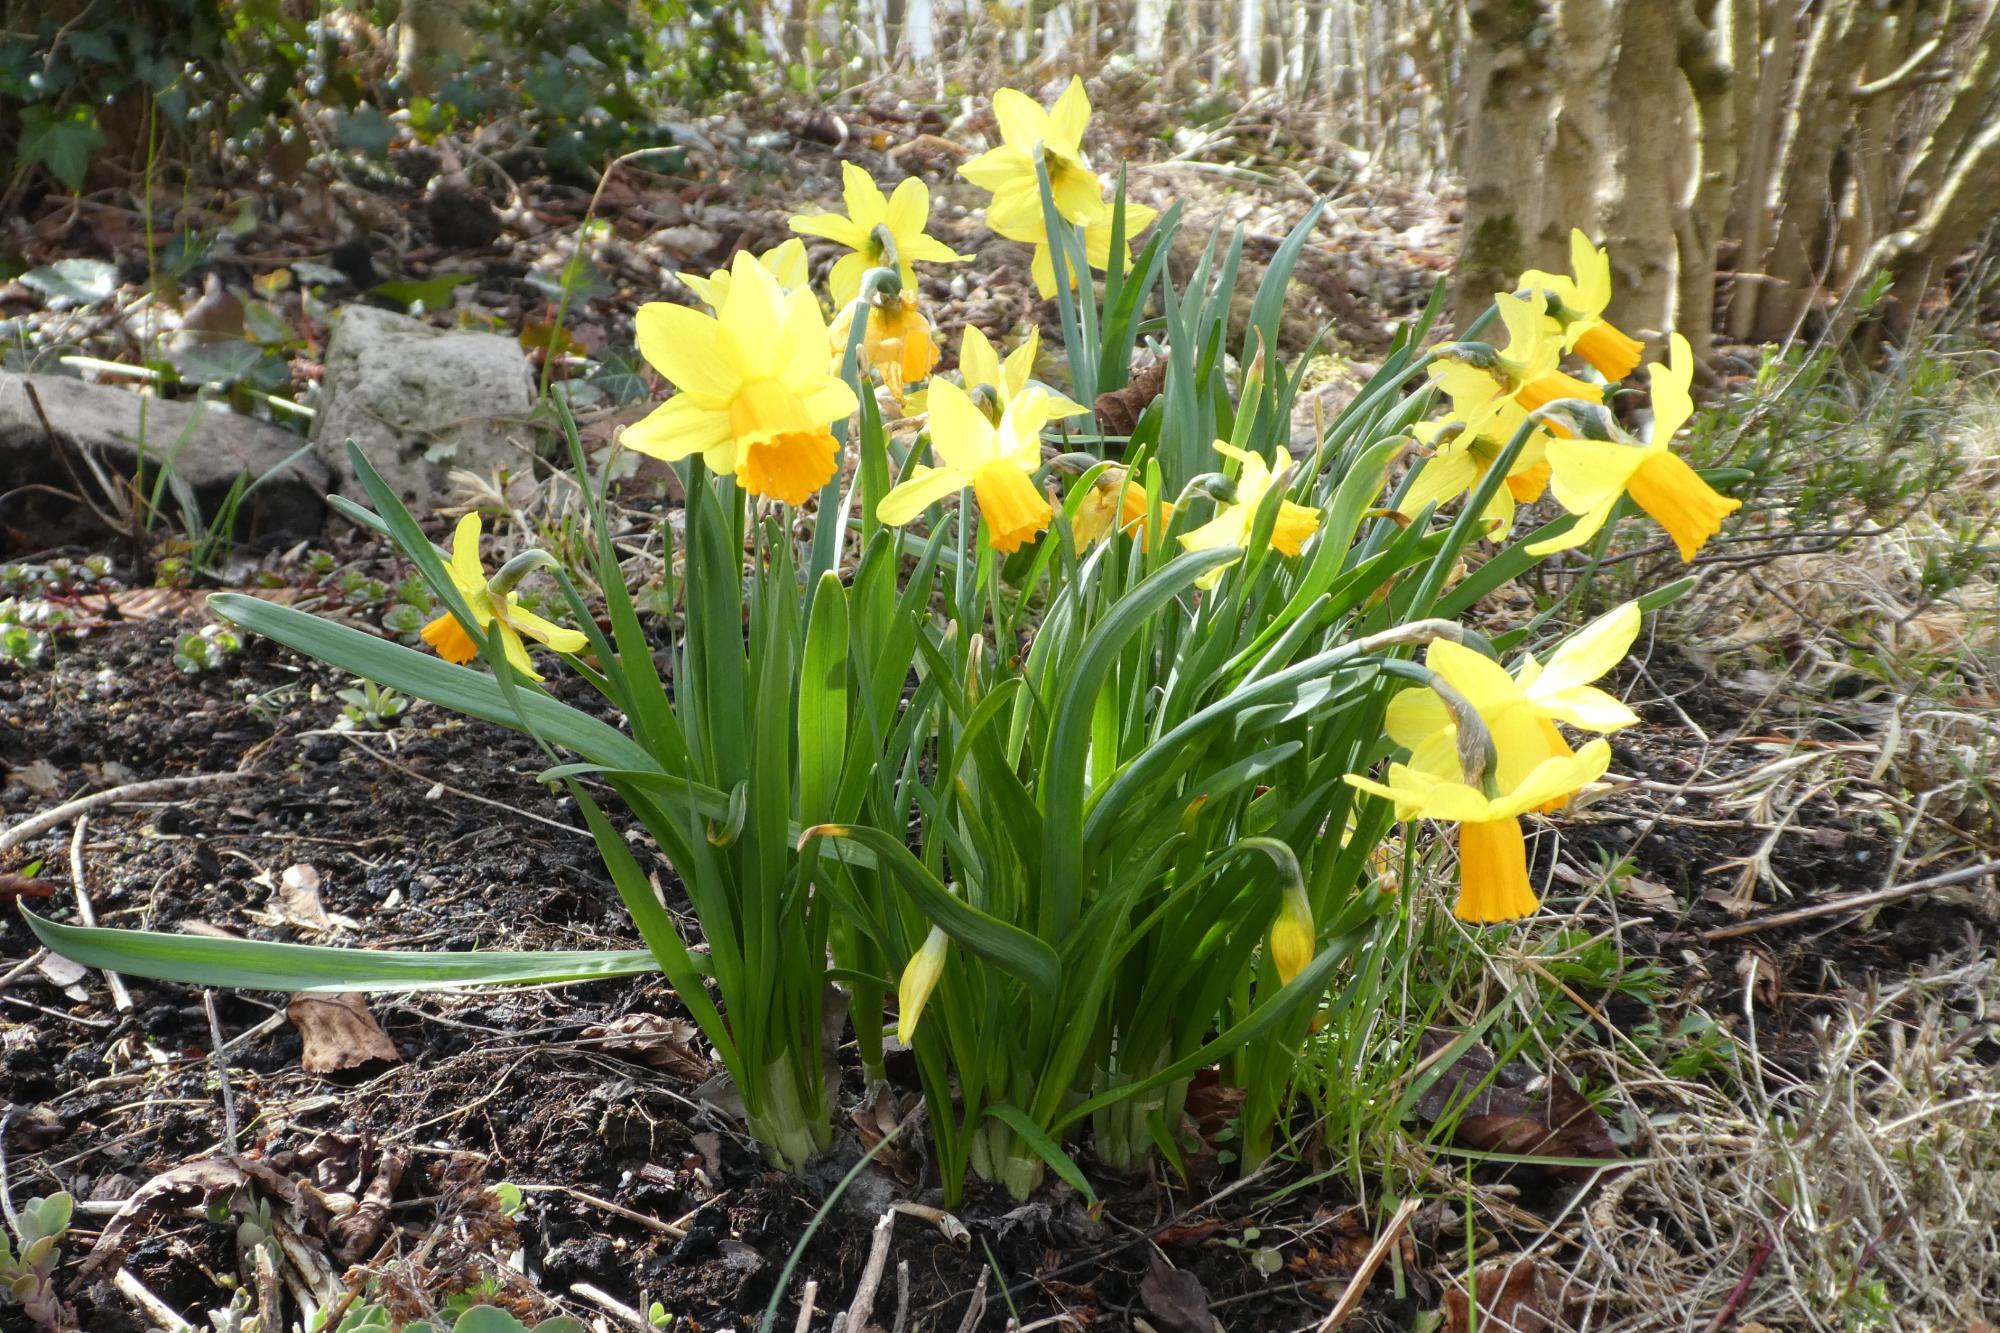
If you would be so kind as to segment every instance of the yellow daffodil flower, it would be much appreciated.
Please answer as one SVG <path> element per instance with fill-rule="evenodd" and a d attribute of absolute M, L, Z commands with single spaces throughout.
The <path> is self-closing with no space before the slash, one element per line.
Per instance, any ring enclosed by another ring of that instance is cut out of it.
<path fill-rule="evenodd" d="M 637 342 L 642 355 L 680 391 L 620 436 L 624 446 L 672 462 L 698 452 L 717 474 L 735 476 L 751 494 L 800 505 L 834 474 L 836 443 L 829 426 L 859 409 L 854 392 L 828 369 L 828 329 L 816 298 L 803 287 L 787 294 L 754 256 L 739 252 L 732 263 L 730 286 L 717 316 L 658 301 L 641 306 L 636 315 Z"/>
<path fill-rule="evenodd" d="M 1402 497 L 1397 511 L 1406 518 L 1415 518 L 1431 503 L 1441 506 L 1477 487 L 1502 452 L 1505 443 L 1467 430 L 1453 420 L 1416 423 L 1411 434 L 1433 450 Z M 1538 430 L 1529 438 L 1505 482 L 1495 490 L 1481 519 L 1487 537 L 1495 539 L 1511 529 L 1517 503 L 1533 503 L 1545 489 L 1549 472 L 1541 456 L 1549 438 Z"/>
<path fill-rule="evenodd" d="M 1538 556 L 1580 545 L 1599 531 L 1624 493 L 1663 526 L 1685 561 L 1691 561 L 1708 539 L 1719 532 L 1722 519 L 1740 507 L 1742 501 L 1721 496 L 1669 447 L 1671 439 L 1692 414 L 1691 386 L 1694 368 L 1692 349 L 1683 335 L 1673 334 L 1668 364 L 1649 364 L 1654 418 L 1651 442 L 1643 445 L 1629 440 L 1564 439 L 1552 441 L 1548 450 L 1553 493 L 1564 508 L 1580 517 L 1566 534 L 1528 546 L 1529 554 Z"/>
<path fill-rule="evenodd" d="M 1280 910 L 1270 930 L 1268 945 L 1270 957 L 1281 984 L 1289 984 L 1312 960 L 1316 952 L 1316 929 L 1309 900 L 1302 884 L 1287 886 L 1281 901 Z"/>
<path fill-rule="evenodd" d="M 848 304 L 836 318 L 829 335 L 836 360 L 845 354 L 857 312 L 865 311 L 867 321 L 862 337 L 861 360 L 879 373 L 885 386 L 900 400 L 907 385 L 927 379 L 941 357 L 932 330 L 913 293 L 909 289 L 875 303 L 864 297 Z"/>
<path fill-rule="evenodd" d="M 1003 143 L 963 164 L 958 170 L 966 180 L 993 193 L 986 213 L 988 225 L 997 233 L 1017 240 L 1023 230 L 1040 229 L 1044 217 L 1035 163 L 1037 151 L 1045 163 L 1057 212 L 1072 223 L 1087 227 L 1111 216 L 1099 178 L 1089 165 L 1081 144 L 1091 110 L 1081 78 L 1074 78 L 1052 108 L 1044 110 L 1030 95 L 1008 87 L 994 93 L 993 108 Z"/>
<path fill-rule="evenodd" d="M 1011 553 L 1050 524 L 1053 508 L 1031 477 L 1042 465 L 1040 432 L 1053 415 L 1050 396 L 1033 386 L 1006 400 L 996 424 L 963 389 L 940 377 L 928 389 L 929 431 L 938 466 L 920 466 L 879 501 L 877 516 L 881 522 L 895 527 L 910 522 L 928 506 L 970 486 L 988 530 L 990 545 L 998 552 Z"/>
<path fill-rule="evenodd" d="M 579 653 L 589 641 L 582 632 L 557 626 L 521 607 L 511 586 L 496 588 L 490 584 L 480 560 L 481 519 L 475 512 L 462 517 L 455 528 L 449 574 L 480 631 L 498 634 L 506 660 L 518 673 L 535 682 L 544 679 L 533 667 L 522 639 L 534 639 L 561 653 Z M 448 610 L 423 626 L 420 636 L 447 661 L 462 665 L 474 659 L 479 651 L 465 628 Z"/>
<path fill-rule="evenodd" d="M 1462 920 L 1481 924 L 1518 919 L 1533 914 L 1540 905 L 1528 876 L 1525 843 L 1518 816 L 1559 803 L 1602 776 L 1610 764 L 1610 749 L 1604 740 L 1594 740 L 1573 754 L 1548 757 L 1531 767 L 1514 786 L 1496 782 L 1493 796 L 1459 778 L 1438 776 L 1401 763 L 1391 764 L 1386 784 L 1354 773 L 1345 778 L 1354 788 L 1396 802 L 1398 819 L 1421 817 L 1459 824 L 1460 891 L 1453 913 Z"/>
<path fill-rule="evenodd" d="M 803 241 L 793 237 L 756 255 L 757 262 L 773 276 L 782 290 L 788 292 L 806 287 L 809 277 L 806 251 Z M 715 270 L 707 277 L 684 272 L 677 276 L 713 311 L 719 311 L 726 298 L 731 279 L 731 269 L 726 266 Z"/>
<path fill-rule="evenodd" d="M 1150 507 L 1150 496 L 1144 486 L 1128 478 L 1126 469 L 1110 466 L 1100 474 L 1072 517 L 1071 528 L 1076 549 L 1079 554 L 1089 546 L 1108 535 L 1115 523 L 1119 531 L 1129 533 L 1147 523 Z M 1170 522 L 1174 507 L 1172 502 L 1160 503 L 1162 525 Z"/>
<path fill-rule="evenodd" d="M 943 971 L 948 955 L 948 938 L 941 928 L 932 926 L 924 942 L 906 965 L 898 981 L 898 1005 L 897 1040 L 907 1046 L 911 1043 L 923 1010 Z"/>
<path fill-rule="evenodd" d="M 917 290 L 914 262 L 952 263 L 970 260 L 926 233 L 931 198 L 927 183 L 916 177 L 905 178 L 886 199 L 867 171 L 851 162 L 842 163 L 846 216 L 832 212 L 796 215 L 789 220 L 793 232 L 832 240 L 853 252 L 837 260 L 828 277 L 829 292 L 836 307 L 845 307 L 859 294 L 863 273 L 874 267 L 896 267 L 908 292 Z"/>
<path fill-rule="evenodd" d="M 1645 344 L 1627 335 L 1602 317 L 1613 296 L 1608 250 L 1593 246 L 1582 231 L 1573 229 L 1570 240 L 1573 277 L 1530 269 L 1522 274 L 1518 286 L 1524 290 L 1552 292 L 1560 306 L 1548 312 L 1562 329 L 1564 348 L 1581 356 L 1611 382 L 1620 381 L 1639 365 Z"/>
<path fill-rule="evenodd" d="M 1215 450 L 1239 462 L 1235 501 L 1220 503 L 1211 521 L 1179 538 L 1182 547 L 1188 551 L 1245 545 L 1249 540 L 1258 509 L 1273 485 L 1281 485 L 1291 471 L 1292 459 L 1285 447 L 1277 445 L 1275 473 L 1261 456 L 1217 440 Z M 1308 538 L 1317 530 L 1322 516 L 1319 510 L 1283 499 L 1271 535 L 1271 545 L 1285 556 L 1297 556 Z M 1197 582 L 1198 587 L 1214 588 L 1229 564 L 1205 572 Z"/>
<path fill-rule="evenodd" d="M 1637 602 L 1625 602 L 1566 639 L 1543 665 L 1527 654 L 1513 674 L 1476 650 L 1444 640 L 1433 641 L 1426 650 L 1425 664 L 1478 715 L 1494 745 L 1494 781 L 1502 791 L 1516 787 L 1544 760 L 1573 753 L 1554 723 L 1561 722 L 1592 732 L 1609 733 L 1637 723 L 1639 719 L 1620 700 L 1591 684 L 1625 659 L 1642 623 Z M 1404 690 L 1390 700 L 1384 726 L 1391 740 L 1411 751 L 1410 767 L 1436 777 L 1457 779 L 1461 771 L 1458 724 L 1452 709 L 1438 692 L 1429 688 Z"/>

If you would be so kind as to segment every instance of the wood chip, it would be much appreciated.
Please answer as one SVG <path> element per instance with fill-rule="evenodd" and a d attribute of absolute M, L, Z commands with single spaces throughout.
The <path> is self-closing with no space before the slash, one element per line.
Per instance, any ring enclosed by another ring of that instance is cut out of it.
<path fill-rule="evenodd" d="M 321 876 L 311 864 L 299 863 L 287 868 L 281 875 L 277 893 L 279 912 L 289 923 L 305 929 L 323 932 L 332 926 L 320 897 Z"/>

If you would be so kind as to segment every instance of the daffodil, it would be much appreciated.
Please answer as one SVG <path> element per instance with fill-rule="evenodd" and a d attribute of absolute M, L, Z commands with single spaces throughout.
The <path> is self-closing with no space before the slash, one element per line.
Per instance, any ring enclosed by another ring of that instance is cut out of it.
<path fill-rule="evenodd" d="M 1527 654 L 1513 674 L 1478 651 L 1446 640 L 1433 641 L 1426 650 L 1425 664 L 1456 697 L 1457 706 L 1474 708 L 1493 746 L 1493 779 L 1502 791 L 1521 785 L 1531 770 L 1548 758 L 1570 755 L 1572 749 L 1555 726 L 1558 721 L 1592 732 L 1609 733 L 1635 724 L 1639 719 L 1620 700 L 1591 684 L 1625 659 L 1642 623 L 1637 602 L 1625 602 L 1567 638 L 1543 665 Z M 1461 772 L 1460 735 L 1456 712 L 1436 689 L 1405 689 L 1390 701 L 1384 722 L 1389 738 L 1411 751 L 1410 767 L 1440 778 L 1457 778 Z"/>
<path fill-rule="evenodd" d="M 1391 764 L 1385 784 L 1357 774 L 1346 774 L 1346 781 L 1357 789 L 1396 802 L 1398 819 L 1422 817 L 1459 824 L 1460 893 L 1453 911 L 1460 919 L 1478 924 L 1518 919 L 1532 914 L 1540 905 L 1528 876 L 1525 842 L 1518 816 L 1560 802 L 1602 776 L 1610 764 L 1610 749 L 1604 740 L 1594 740 L 1573 754 L 1547 757 L 1530 768 L 1515 785 L 1496 783 L 1492 794 L 1459 778 L 1441 777 L 1406 764 Z"/>
<path fill-rule="evenodd" d="M 1068 221 L 1086 227 L 1111 217 L 1100 179 L 1090 167 L 1081 142 L 1092 110 L 1081 79 L 1075 77 L 1053 106 L 1046 110 L 1027 94 L 1007 87 L 994 94 L 993 107 L 1003 143 L 963 164 L 958 170 L 966 180 L 993 193 L 987 208 L 987 224 L 998 234 L 1022 240 L 1016 233 L 1041 226 L 1042 206 L 1036 167 L 1038 153 L 1046 168 L 1056 209 Z"/>
<path fill-rule="evenodd" d="M 666 303 L 647 303 L 635 315 L 640 353 L 680 391 L 622 434 L 624 446 L 672 462 L 698 452 L 715 473 L 735 476 L 750 493 L 797 506 L 834 475 L 836 443 L 829 427 L 859 409 L 853 390 L 829 370 L 827 326 L 815 297 L 804 288 L 787 293 L 755 257 L 739 252 L 732 263 L 730 284 L 717 316 Z"/>
<path fill-rule="evenodd" d="M 1130 478 L 1125 468 L 1107 467 L 1097 478 L 1071 518 L 1071 528 L 1076 549 L 1079 553 L 1108 534 L 1115 524 L 1119 531 L 1128 533 L 1147 523 L 1152 500 L 1146 488 Z M 1172 503 L 1163 501 L 1160 505 L 1161 524 L 1170 522 L 1174 507 Z"/>
<path fill-rule="evenodd" d="M 1214 447 L 1226 457 L 1236 460 L 1240 467 L 1235 483 L 1235 501 L 1219 503 L 1215 516 L 1209 522 L 1179 538 L 1182 547 L 1189 551 L 1247 545 L 1261 504 L 1274 485 L 1280 485 L 1291 471 L 1292 457 L 1282 445 L 1275 447 L 1277 467 L 1275 472 L 1261 456 L 1217 440 Z M 1308 538 L 1317 530 L 1322 516 L 1320 511 L 1282 498 L 1270 538 L 1271 546 L 1285 556 L 1297 556 Z M 1214 588 L 1229 564 L 1207 571 L 1196 583 L 1203 588 Z"/>
<path fill-rule="evenodd" d="M 929 187 L 920 178 L 908 177 L 886 198 L 867 171 L 853 163 L 843 162 L 843 189 L 847 215 L 832 212 L 796 215 L 789 220 L 793 232 L 832 240 L 853 252 L 837 260 L 828 276 L 829 291 L 836 307 L 845 307 L 859 294 L 863 274 L 872 267 L 894 267 L 900 274 L 905 290 L 916 290 L 915 262 L 964 262 L 972 256 L 959 254 L 926 233 L 930 203 Z"/>
<path fill-rule="evenodd" d="M 1270 957 L 1281 984 L 1289 984 L 1312 960 L 1317 948 L 1316 929 L 1309 900 L 1303 884 L 1294 884 L 1287 887 L 1281 900 L 1279 912 L 1271 927 L 1268 944 Z"/>
<path fill-rule="evenodd" d="M 756 255 L 757 263 L 775 278 L 780 288 L 786 292 L 804 288 L 808 282 L 807 255 L 803 241 L 793 237 Z M 707 277 L 684 272 L 678 276 L 712 311 L 719 311 L 727 296 L 731 280 L 731 268 L 726 266 L 715 270 Z"/>
<path fill-rule="evenodd" d="M 1580 545 L 1600 530 L 1623 493 L 1628 495 L 1661 525 L 1676 544 L 1684 561 L 1691 561 L 1708 539 L 1719 532 L 1722 519 L 1740 507 L 1742 501 L 1721 496 L 1669 447 L 1671 439 L 1692 414 L 1691 385 L 1695 363 L 1691 348 L 1684 336 L 1675 333 L 1670 340 L 1670 362 L 1649 364 L 1654 419 L 1651 441 L 1568 439 L 1552 441 L 1547 452 L 1555 498 L 1578 519 L 1565 534 L 1528 546 L 1529 554 L 1538 556 Z"/>
<path fill-rule="evenodd" d="M 1443 504 L 1476 485 L 1534 409 L 1561 398 L 1599 399 L 1598 388 L 1559 370 L 1561 347 L 1546 318 L 1547 295 L 1537 292 L 1527 299 L 1502 293 L 1495 300 L 1509 339 L 1506 347 L 1496 352 L 1464 350 L 1445 354 L 1429 368 L 1429 376 L 1447 394 L 1458 429 L 1427 462 L 1405 497 L 1401 512 L 1413 516 L 1427 503 Z M 1532 430 L 1509 470 L 1505 489 L 1513 502 L 1532 503 L 1545 491 L 1549 474 L 1544 455 L 1550 434 L 1538 428 Z M 1490 533 L 1504 530 L 1512 521 L 1512 505 L 1497 498 L 1483 517 Z M 1441 427 L 1428 427 L 1431 438 L 1438 438 Z"/>
<path fill-rule="evenodd" d="M 1037 387 L 1028 388 L 1004 401 L 996 423 L 958 386 L 939 377 L 928 386 L 929 432 L 937 466 L 916 465 L 911 475 L 881 499 L 876 513 L 881 522 L 895 527 L 907 523 L 928 507 L 957 491 L 971 487 L 988 531 L 989 542 L 996 552 L 1011 553 L 1050 524 L 1053 508 L 1031 477 L 1042 466 L 1040 432 L 1053 415 L 1051 397 Z"/>
<path fill-rule="evenodd" d="M 922 1013 L 932 992 L 941 976 L 948 957 L 948 937 L 940 927 L 932 926 L 922 944 L 906 965 L 898 981 L 898 1006 L 897 1039 L 906 1046 L 912 1042 Z"/>
<path fill-rule="evenodd" d="M 1613 296 L 1608 250 L 1594 246 L 1580 229 L 1571 231 L 1572 277 L 1531 269 L 1522 274 L 1519 285 L 1522 289 L 1550 292 L 1557 300 L 1548 313 L 1562 329 L 1564 347 L 1580 355 L 1612 383 L 1621 380 L 1639 365 L 1645 346 L 1602 317 Z"/>
<path fill-rule="evenodd" d="M 540 560 L 518 558 L 489 581 L 480 559 L 481 522 L 477 513 L 467 513 L 456 525 L 448 571 L 452 582 L 467 606 L 479 631 L 497 634 L 505 657 L 514 670 L 534 682 L 544 679 L 532 666 L 523 638 L 533 639 L 560 653 L 579 653 L 588 642 L 584 633 L 555 625 L 521 607 L 512 584 L 537 563 L 554 563 L 545 553 L 528 553 Z M 474 659 L 479 652 L 465 626 L 448 610 L 423 626 L 420 636 L 446 660 L 461 665 Z"/>
<path fill-rule="evenodd" d="M 940 356 L 929 321 L 923 314 L 913 293 L 907 289 L 874 302 L 864 296 L 847 305 L 836 318 L 829 334 L 836 358 L 844 354 L 851 335 L 853 321 L 864 311 L 867 320 L 862 337 L 861 356 L 863 363 L 875 368 L 892 394 L 901 400 L 905 386 L 929 378 Z"/>

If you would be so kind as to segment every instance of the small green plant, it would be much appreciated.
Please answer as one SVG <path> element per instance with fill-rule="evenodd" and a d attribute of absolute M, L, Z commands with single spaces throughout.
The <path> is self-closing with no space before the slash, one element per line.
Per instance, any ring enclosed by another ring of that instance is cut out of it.
<path fill-rule="evenodd" d="M 16 1243 L 10 1243 L 4 1232 L 0 1232 L 0 1288 L 36 1324 L 51 1329 L 66 1326 L 67 1313 L 55 1289 L 54 1276 L 60 1257 L 59 1246 L 68 1229 L 74 1201 L 67 1192 L 30 1200 L 13 1219 Z"/>
<path fill-rule="evenodd" d="M 348 728 L 364 730 L 386 730 L 398 725 L 410 706 L 410 700 L 396 690 L 363 680 L 358 686 L 341 689 L 336 696 L 343 702 L 341 723 Z"/>
<path fill-rule="evenodd" d="M 406 1322 L 396 1319 L 385 1306 L 370 1304 L 351 1309 L 332 1333 L 443 1333 L 587 1333 L 586 1325 L 570 1316 L 560 1316 L 532 1324 L 525 1323 L 514 1314 L 495 1306 L 475 1306 L 429 1319 Z"/>
<path fill-rule="evenodd" d="M 184 633 L 177 638 L 172 661 L 177 669 L 190 676 L 204 674 L 219 669 L 228 658 L 240 652 L 241 642 L 238 636 L 224 625 L 210 625 L 197 632 Z"/>

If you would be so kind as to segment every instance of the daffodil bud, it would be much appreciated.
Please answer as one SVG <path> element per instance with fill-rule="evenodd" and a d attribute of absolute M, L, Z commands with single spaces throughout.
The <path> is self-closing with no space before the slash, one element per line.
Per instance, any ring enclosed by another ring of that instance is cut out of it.
<path fill-rule="evenodd" d="M 905 966 L 898 983 L 898 1040 L 906 1045 L 911 1043 L 921 1015 L 930 995 L 941 975 L 947 959 L 948 938 L 941 928 L 933 926 L 922 945 Z"/>
<path fill-rule="evenodd" d="M 487 591 L 491 597 L 503 601 L 528 574 L 538 569 L 559 569 L 559 562 L 549 553 L 538 548 L 531 548 L 516 555 L 500 567 L 487 581 Z"/>
<path fill-rule="evenodd" d="M 1460 341 L 1441 344 L 1432 353 L 1438 359 L 1458 362 L 1482 370 L 1497 374 L 1504 368 L 1499 351 L 1490 344 L 1477 341 Z"/>
<path fill-rule="evenodd" d="M 1285 889 L 1269 938 L 1270 957 L 1281 983 L 1288 984 L 1310 963 L 1316 951 L 1316 929 L 1310 903 L 1303 884 L 1295 881 Z"/>
<path fill-rule="evenodd" d="M 1490 731 L 1475 705 L 1439 674 L 1433 672 L 1430 686 L 1445 703 L 1456 726 L 1458 759 L 1464 783 L 1491 796 L 1498 755 Z"/>
<path fill-rule="evenodd" d="M 1573 398 L 1562 398 L 1544 404 L 1529 414 L 1538 424 L 1556 423 L 1577 437 L 1597 441 L 1617 441 L 1625 438 L 1610 411 L 1601 404 Z"/>

